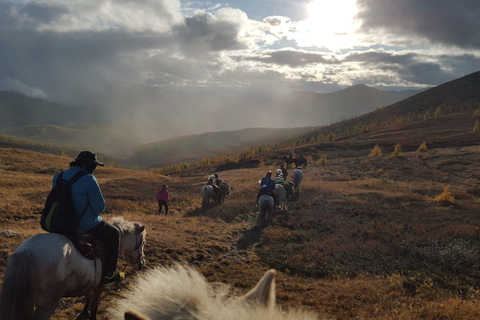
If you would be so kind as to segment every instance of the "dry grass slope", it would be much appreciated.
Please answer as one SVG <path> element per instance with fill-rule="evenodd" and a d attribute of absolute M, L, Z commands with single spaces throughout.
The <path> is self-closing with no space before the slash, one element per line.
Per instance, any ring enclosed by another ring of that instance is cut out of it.
<path fill-rule="evenodd" d="M 146 251 L 148 266 L 165 265 L 182 260 L 193 265 L 211 281 L 228 282 L 241 292 L 255 284 L 259 274 L 270 268 L 278 269 L 277 296 L 282 307 L 301 306 L 336 319 L 478 319 L 480 315 L 480 261 L 478 257 L 480 246 L 480 223 L 478 216 L 480 206 L 479 165 L 480 147 L 472 127 L 474 121 L 469 114 L 446 114 L 435 120 L 399 124 L 388 129 L 379 128 L 335 142 L 313 144 L 295 149 L 295 153 L 317 160 L 326 156 L 329 162 L 319 165 L 310 165 L 305 169 L 299 200 L 289 202 L 286 211 L 275 214 L 271 225 L 262 230 L 252 228 L 257 213 L 254 206 L 258 180 L 275 164 L 275 170 L 281 162 L 282 153 L 255 155 L 244 167 L 219 164 L 196 168 L 166 177 L 146 172 L 107 167 L 99 168 L 96 174 L 107 202 L 106 218 L 122 214 L 126 219 L 145 222 L 148 232 Z M 0 236 L 3 245 L 0 249 L 0 276 L 4 273 L 8 255 L 29 236 L 40 232 L 38 212 L 42 206 L 54 173 L 67 167 L 70 159 L 14 149 L 2 149 L 0 156 L 0 229 L 20 232 L 18 237 Z M 216 168 L 225 168 L 217 172 L 235 188 L 225 203 L 202 210 L 199 188 Z M 155 192 L 164 181 L 169 184 L 172 197 L 172 214 L 167 217 L 156 215 Z M 75 299 L 66 299 L 56 312 L 55 319 L 73 319 L 83 305 Z M 386 150 L 393 150 L 398 141 L 404 156 L 367 157 L 376 144 Z M 118 294 L 128 286 L 128 280 L 101 303 L 100 319 L 105 319 L 105 311 Z M 445 185 L 449 185 L 449 194 L 455 201 L 446 205 L 434 199 L 444 191 Z M 429 142 L 427 151 L 415 152 L 424 140 Z M 128 277 L 136 276 L 127 268 Z"/>

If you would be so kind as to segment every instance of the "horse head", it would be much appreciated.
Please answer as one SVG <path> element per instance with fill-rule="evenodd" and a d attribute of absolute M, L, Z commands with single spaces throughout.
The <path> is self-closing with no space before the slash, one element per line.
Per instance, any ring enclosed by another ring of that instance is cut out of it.
<path fill-rule="evenodd" d="M 115 226 L 120 230 L 121 234 L 119 253 L 127 263 L 131 264 L 134 270 L 143 270 L 145 263 L 144 246 L 146 242 L 145 238 L 146 234 L 145 226 L 135 222 L 129 222 L 120 217 L 114 217 L 111 222 Z"/>

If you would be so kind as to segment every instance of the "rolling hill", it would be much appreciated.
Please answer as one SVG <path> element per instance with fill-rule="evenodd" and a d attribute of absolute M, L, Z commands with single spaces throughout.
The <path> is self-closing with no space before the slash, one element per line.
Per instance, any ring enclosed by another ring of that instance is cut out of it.
<path fill-rule="evenodd" d="M 438 108 L 442 114 L 449 113 L 455 113 L 459 114 L 459 125 L 465 125 L 466 119 L 470 119 L 467 125 L 473 127 L 471 115 L 476 109 L 480 107 L 480 72 L 476 72 L 471 74 L 427 90 L 403 100 L 390 105 L 351 119 L 342 121 L 313 130 L 297 138 L 303 140 L 310 141 L 311 137 L 316 138 L 321 134 L 326 135 L 330 133 L 335 133 L 339 137 L 343 135 L 347 131 L 352 134 L 355 130 L 360 130 L 365 134 L 364 126 L 367 125 L 366 132 L 369 125 L 378 125 L 388 122 L 401 122 L 405 120 L 420 120 L 428 116 L 433 119 Z M 353 139 L 364 140 L 365 137 L 356 135 L 347 139 Z"/>
<path fill-rule="evenodd" d="M 272 146 L 276 143 L 292 136 L 296 136 L 313 128 L 303 128 L 284 129 L 264 128 L 252 128 L 232 131 L 214 132 L 181 137 L 152 143 L 143 145 L 137 148 L 133 154 L 126 161 L 127 165 L 143 168 L 159 167 L 184 162 L 195 162 L 205 157 L 212 158 L 216 156 L 227 155 L 232 152 L 239 153 L 243 149 L 258 145 Z"/>
<path fill-rule="evenodd" d="M 98 109 L 86 107 L 76 107 L 59 104 L 36 98 L 29 97 L 19 93 L 11 91 L 0 91 L 0 128 L 14 127 L 34 125 L 62 125 L 73 122 L 99 122 L 104 119 Z"/>

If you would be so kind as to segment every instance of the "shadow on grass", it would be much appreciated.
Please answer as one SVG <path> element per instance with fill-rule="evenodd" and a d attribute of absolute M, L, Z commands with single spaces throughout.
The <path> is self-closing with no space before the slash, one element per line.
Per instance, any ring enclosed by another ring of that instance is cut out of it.
<path fill-rule="evenodd" d="M 236 245 L 239 250 L 245 250 L 251 247 L 260 242 L 263 233 L 263 229 L 269 226 L 263 228 L 255 225 L 249 229 L 243 232 L 243 236 L 239 239 Z M 280 216 L 281 219 L 288 220 L 287 212 L 284 210 L 278 210 L 273 213 L 273 217 Z"/>
<path fill-rule="evenodd" d="M 185 217 L 193 217 L 204 216 L 208 217 L 211 216 L 211 210 L 212 210 L 218 206 L 217 204 L 213 204 L 208 206 L 196 208 L 193 210 L 189 211 L 184 214 Z"/>
<path fill-rule="evenodd" d="M 236 245 L 239 250 L 245 250 L 257 243 L 259 243 L 264 229 L 254 226 L 249 229 L 243 232 L 243 236 L 239 239 Z"/>

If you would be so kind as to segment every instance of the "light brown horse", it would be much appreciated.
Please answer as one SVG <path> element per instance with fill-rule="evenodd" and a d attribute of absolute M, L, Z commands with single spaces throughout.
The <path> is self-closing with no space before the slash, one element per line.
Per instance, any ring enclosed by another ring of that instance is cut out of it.
<path fill-rule="evenodd" d="M 220 283 L 214 284 L 207 283 L 204 277 L 192 267 L 177 265 L 169 268 L 159 267 L 148 271 L 137 279 L 128 292 L 124 294 L 124 299 L 118 301 L 109 312 L 108 319 L 145 320 L 270 320 L 319 320 L 318 316 L 310 312 L 298 310 L 284 311 L 275 306 L 275 270 L 270 270 L 266 272 L 256 286 L 247 293 L 241 297 L 233 298 L 229 295 L 229 286 Z"/>

